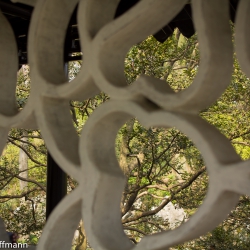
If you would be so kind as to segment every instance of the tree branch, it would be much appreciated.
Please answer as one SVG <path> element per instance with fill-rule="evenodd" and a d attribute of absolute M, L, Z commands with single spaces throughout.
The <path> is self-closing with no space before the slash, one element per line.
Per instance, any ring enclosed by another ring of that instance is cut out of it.
<path fill-rule="evenodd" d="M 46 165 L 39 162 L 33 158 L 27 150 L 13 141 L 12 139 L 8 138 L 9 143 L 10 142 L 24 151 L 30 159 L 30 160 L 39 165 L 46 167 Z"/>
<path fill-rule="evenodd" d="M 32 189 L 22 193 L 23 194 L 17 195 L 6 195 L 0 196 L 0 199 L 9 199 L 22 198 L 35 191 L 39 191 L 41 189 L 37 188 L 33 188 L 35 189 Z"/>
<path fill-rule="evenodd" d="M 151 216 L 156 214 L 162 209 L 172 200 L 173 200 L 174 196 L 192 184 L 206 169 L 206 167 L 204 166 L 198 171 L 185 183 L 180 186 L 181 187 L 174 191 L 173 191 L 170 197 L 164 199 L 166 200 L 160 204 L 158 207 L 153 210 L 148 211 L 144 212 L 141 212 L 136 215 L 132 217 L 127 218 L 122 220 L 122 223 L 125 223 L 137 220 L 144 217 Z"/>

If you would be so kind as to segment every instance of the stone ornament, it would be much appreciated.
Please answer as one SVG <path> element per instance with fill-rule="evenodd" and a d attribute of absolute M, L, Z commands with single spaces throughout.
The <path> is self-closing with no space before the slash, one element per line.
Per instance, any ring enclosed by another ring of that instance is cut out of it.
<path fill-rule="evenodd" d="M 200 236 L 213 229 L 224 220 L 237 203 L 240 194 L 250 194 L 250 170 L 249 161 L 241 161 L 228 140 L 215 128 L 199 117 L 199 111 L 213 103 L 223 92 L 230 83 L 233 64 L 233 48 L 229 20 L 228 0 L 192 0 L 193 19 L 198 36 L 201 55 L 201 62 L 198 73 L 190 87 L 178 93 L 174 93 L 165 81 L 142 75 L 131 85 L 127 86 L 124 76 L 124 58 L 129 48 L 157 31 L 173 18 L 186 4 L 188 0 L 143 0 L 117 19 L 113 19 L 119 0 L 21 0 L 17 2 L 35 5 L 29 32 L 28 49 L 28 57 L 31 75 L 31 92 L 28 102 L 22 111 L 18 112 L 15 103 L 15 94 L 16 74 L 18 67 L 16 46 L 13 31 L 4 16 L 0 13 L 0 80 L 0 148 L 4 148 L 8 132 L 11 127 L 32 129 L 39 128 L 51 154 L 64 171 L 78 181 L 79 186 L 62 200 L 50 216 L 46 224 L 37 248 L 39 250 L 70 249 L 73 236 L 81 217 L 83 217 L 86 233 L 91 246 L 96 250 L 162 250 Z M 120 127 L 131 117 L 136 117 L 145 126 L 175 127 L 189 136 L 201 152 L 207 167 L 210 181 L 207 196 L 197 212 L 190 219 L 175 230 L 159 233 L 143 238 L 139 244 L 135 245 L 125 235 L 121 222 L 120 207 L 120 200 L 126 180 L 119 167 L 115 154 L 115 138 Z M 69 83 L 64 75 L 63 62 L 64 39 L 70 17 L 78 3 L 78 26 L 84 61 L 80 72 L 74 80 Z M 250 4 L 249 0 L 240 0 L 236 21 L 236 51 L 243 70 L 250 78 L 250 46 L 250 33 L 248 28 Z M 91 116 L 84 127 L 80 139 L 73 126 L 69 109 L 69 100 L 83 100 L 92 97 L 102 91 L 106 93 L 112 98 L 96 110 Z"/>

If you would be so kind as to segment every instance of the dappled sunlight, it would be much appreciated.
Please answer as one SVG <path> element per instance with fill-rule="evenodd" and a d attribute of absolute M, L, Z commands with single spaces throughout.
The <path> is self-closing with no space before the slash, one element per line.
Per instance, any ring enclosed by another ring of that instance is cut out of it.
<path fill-rule="evenodd" d="M 71 81 L 75 79 L 79 73 L 81 69 L 82 65 L 82 60 L 77 60 L 79 61 L 74 60 L 76 61 L 69 61 L 67 66 L 66 66 L 68 71 L 68 75 L 69 81 Z M 82 58 L 80 57 L 82 57 L 82 53 L 73 53 L 75 54 L 72 59 L 74 59 L 74 57 Z"/>
<path fill-rule="evenodd" d="M 239 156 L 240 156 L 242 160 L 246 160 L 250 159 L 250 141 L 249 143 L 250 135 L 249 124 L 250 114 L 249 110 L 250 80 L 241 69 L 238 61 L 236 57 L 234 59 L 234 66 L 231 84 L 228 87 L 221 97 L 210 107 L 201 111 L 201 117 L 217 128 L 223 134 L 227 137 Z"/>
<path fill-rule="evenodd" d="M 6 227 L 9 232 L 18 232 L 21 242 L 28 242 L 31 244 L 37 244 L 38 239 L 45 222 L 45 202 L 46 198 L 45 194 L 46 190 L 46 166 L 45 162 L 47 157 L 47 151 L 39 131 L 26 130 L 22 129 L 12 129 L 8 136 L 8 142 L 4 149 L 2 156 L 0 157 L 1 173 L 1 187 L 0 197 L 1 201 L 0 206 L 0 215 L 3 219 Z M 31 230 L 33 234 L 29 234 Z"/>
<path fill-rule="evenodd" d="M 152 35 L 142 42 L 137 44 L 130 49 L 125 59 L 125 74 L 128 84 L 132 83 L 141 75 L 147 75 L 166 81 L 172 89 L 176 92 L 183 90 L 191 85 L 197 72 L 199 63 L 199 54 L 197 36 L 195 35 L 191 38 L 187 39 L 176 29 L 173 35 L 163 43 L 158 42 Z"/>

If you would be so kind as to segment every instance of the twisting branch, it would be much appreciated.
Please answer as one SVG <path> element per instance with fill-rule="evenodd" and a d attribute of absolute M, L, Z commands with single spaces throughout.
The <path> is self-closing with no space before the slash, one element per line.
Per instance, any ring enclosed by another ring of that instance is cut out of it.
<path fill-rule="evenodd" d="M 0 169 L 5 171 L 9 173 L 11 177 L 11 178 L 15 178 L 13 177 L 20 179 L 20 180 L 32 183 L 38 186 L 45 192 L 46 192 L 46 188 L 40 184 L 40 183 L 36 181 L 31 179 L 25 178 L 22 177 L 17 174 L 16 174 L 5 168 L 1 167 L 0 168 Z"/>
<path fill-rule="evenodd" d="M 0 199 L 11 199 L 18 198 L 22 198 L 26 196 L 35 191 L 40 191 L 40 188 L 36 188 L 38 187 L 35 188 L 22 193 L 19 195 L 6 195 L 0 196 Z"/>
<path fill-rule="evenodd" d="M 17 175 L 12 175 L 15 177 L 23 181 L 29 182 L 34 184 L 40 187 L 40 189 L 41 189 L 45 192 L 46 192 L 46 188 L 43 186 L 38 182 L 34 180 L 26 178 L 24 178 L 16 174 Z"/>
<path fill-rule="evenodd" d="M 13 140 L 9 138 L 8 137 L 8 141 L 12 143 L 14 145 L 20 148 L 26 153 L 30 160 L 39 165 L 46 167 L 46 165 L 41 163 L 33 158 L 30 154 L 26 149 L 19 145 L 15 142 L 13 141 L 15 140 Z"/>
<path fill-rule="evenodd" d="M 125 230 L 135 231 L 139 233 L 145 235 L 143 236 L 148 235 L 146 233 L 141 230 L 138 229 L 133 227 L 125 226 L 124 227 Z"/>
<path fill-rule="evenodd" d="M 25 196 L 25 199 L 31 202 L 32 204 L 32 215 L 36 226 L 37 223 L 35 215 L 35 205 L 33 200 L 29 198 L 27 197 L 29 196 Z"/>
<path fill-rule="evenodd" d="M 0 189 L 2 190 L 3 189 L 12 181 L 14 177 L 13 176 L 8 179 L 10 180 L 7 180 L 5 184 L 2 185 Z"/>
<path fill-rule="evenodd" d="M 11 136 L 8 136 L 10 139 L 19 141 L 20 142 L 27 144 L 34 148 L 36 150 L 38 150 L 37 147 L 28 141 L 25 141 L 19 138 Z"/>
<path fill-rule="evenodd" d="M 191 177 L 188 181 L 183 184 L 177 189 L 171 192 L 171 196 L 167 198 L 164 199 L 166 200 L 162 202 L 158 207 L 153 210 L 148 211 L 144 212 L 137 213 L 135 216 L 127 218 L 122 220 L 122 223 L 125 223 L 137 220 L 144 217 L 151 216 L 156 214 L 166 206 L 170 201 L 174 199 L 174 196 L 192 184 L 201 174 L 205 172 L 206 168 L 205 166 L 204 166 Z"/>

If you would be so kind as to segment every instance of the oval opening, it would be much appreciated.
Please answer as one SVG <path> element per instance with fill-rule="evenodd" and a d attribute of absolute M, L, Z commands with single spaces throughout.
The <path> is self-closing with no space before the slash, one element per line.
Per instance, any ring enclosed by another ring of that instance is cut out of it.
<path fill-rule="evenodd" d="M 135 119 L 131 119 L 119 130 L 116 140 L 116 154 L 120 167 L 127 179 L 127 182 L 122 196 L 121 203 L 122 224 L 125 232 L 132 242 L 137 243 L 145 236 L 168 230 L 172 230 L 188 220 L 191 215 L 195 213 L 197 209 L 202 203 L 206 195 L 209 181 L 204 161 L 199 151 L 190 139 L 179 131 L 173 128 L 170 129 L 158 127 L 145 128 Z"/>

